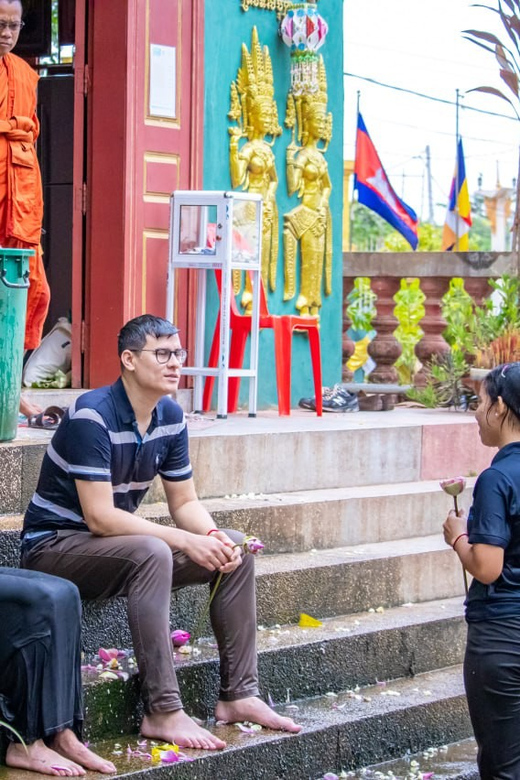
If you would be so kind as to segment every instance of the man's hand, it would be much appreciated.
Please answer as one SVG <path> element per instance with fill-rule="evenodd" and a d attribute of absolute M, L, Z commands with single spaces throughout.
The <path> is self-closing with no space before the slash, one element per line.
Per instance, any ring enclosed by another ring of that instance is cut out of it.
<path fill-rule="evenodd" d="M 232 550 L 232 555 L 227 564 L 220 568 L 220 571 L 227 574 L 235 570 L 242 562 L 242 552 L 240 546 L 236 545 L 224 531 L 220 530 L 211 534 L 212 537 L 221 540 L 228 548 Z"/>
<path fill-rule="evenodd" d="M 209 536 L 196 534 L 190 534 L 188 542 L 184 548 L 184 551 L 191 560 L 210 571 L 218 570 L 224 573 L 228 573 L 236 569 L 241 562 L 240 550 L 234 547 L 232 540 L 224 533 L 220 531 L 214 533 Z"/>
<path fill-rule="evenodd" d="M 467 521 L 465 511 L 461 508 L 457 515 L 453 509 L 448 514 L 447 518 L 443 525 L 444 537 L 446 544 L 452 546 L 457 537 L 467 532 Z"/>

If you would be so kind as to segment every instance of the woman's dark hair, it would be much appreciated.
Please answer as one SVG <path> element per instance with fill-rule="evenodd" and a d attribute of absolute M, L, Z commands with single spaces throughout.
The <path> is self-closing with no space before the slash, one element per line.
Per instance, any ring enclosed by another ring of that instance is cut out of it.
<path fill-rule="evenodd" d="M 145 314 L 128 321 L 122 328 L 118 335 L 118 354 L 120 358 L 124 350 L 134 350 L 139 351 L 145 347 L 147 337 L 152 336 L 156 338 L 175 336 L 179 331 L 177 327 L 167 320 L 150 314 Z"/>
<path fill-rule="evenodd" d="M 490 407 L 497 403 L 499 397 L 502 398 L 508 410 L 505 420 L 508 420 L 509 424 L 513 426 L 520 424 L 520 362 L 513 362 L 497 366 L 486 375 L 483 381 L 484 388 L 490 399 Z"/>

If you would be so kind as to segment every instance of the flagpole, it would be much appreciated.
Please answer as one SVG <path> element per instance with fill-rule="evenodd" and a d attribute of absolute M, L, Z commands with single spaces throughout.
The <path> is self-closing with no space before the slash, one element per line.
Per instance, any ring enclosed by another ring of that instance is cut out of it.
<path fill-rule="evenodd" d="M 455 251 L 459 251 L 459 189 L 460 185 L 459 178 L 459 156 L 458 152 L 459 148 L 459 100 L 460 94 L 459 89 L 456 89 L 456 149 L 455 182 L 455 237 L 456 235 L 455 243 Z"/>

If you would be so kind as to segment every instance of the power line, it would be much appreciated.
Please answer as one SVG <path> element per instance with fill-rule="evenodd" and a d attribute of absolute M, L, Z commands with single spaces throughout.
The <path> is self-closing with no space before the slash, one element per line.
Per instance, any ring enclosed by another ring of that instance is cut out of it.
<path fill-rule="evenodd" d="M 456 106 L 456 102 L 449 100 L 436 97 L 412 90 L 381 82 L 375 79 L 361 76 L 344 71 L 342 75 L 349 77 L 358 79 L 400 92 L 406 93 L 432 101 L 452 106 Z M 519 118 L 495 112 L 489 111 L 466 105 L 460 104 L 461 109 L 467 110 L 490 116 L 493 116 L 510 120 L 517 122 Z"/>

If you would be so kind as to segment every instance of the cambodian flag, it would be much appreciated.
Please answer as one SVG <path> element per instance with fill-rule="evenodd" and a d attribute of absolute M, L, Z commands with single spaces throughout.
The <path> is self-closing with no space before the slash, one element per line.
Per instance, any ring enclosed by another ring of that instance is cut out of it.
<path fill-rule="evenodd" d="M 418 243 L 417 227 L 418 221 L 416 213 L 398 197 L 391 185 L 375 148 L 366 128 L 363 118 L 359 112 L 357 130 L 355 166 L 355 178 L 354 187 L 358 193 L 358 202 L 363 204 L 377 213 L 399 231 L 415 250 Z"/>

